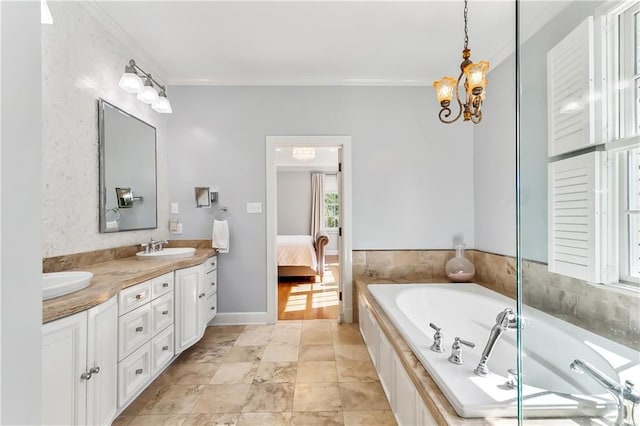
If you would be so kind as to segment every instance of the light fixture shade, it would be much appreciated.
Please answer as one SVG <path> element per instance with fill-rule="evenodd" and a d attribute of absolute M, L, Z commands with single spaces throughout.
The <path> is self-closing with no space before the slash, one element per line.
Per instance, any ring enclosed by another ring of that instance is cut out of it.
<path fill-rule="evenodd" d="M 170 102 L 167 98 L 164 89 L 158 94 L 158 100 L 154 102 L 151 106 L 156 112 L 161 113 L 172 113 L 172 108 Z"/>
<path fill-rule="evenodd" d="M 453 97 L 456 86 L 457 80 L 451 77 L 444 77 L 440 80 L 434 81 L 433 86 L 436 92 L 437 99 L 440 104 L 446 103 L 448 105 L 451 101 Z"/>
<path fill-rule="evenodd" d="M 469 92 L 473 92 L 477 88 L 485 89 L 486 85 L 486 75 L 489 69 L 489 62 L 485 61 L 480 61 L 480 62 L 467 65 L 464 69 L 464 73 L 467 81 L 468 87 Z"/>
<path fill-rule="evenodd" d="M 125 71 L 122 76 L 119 82 L 119 86 L 124 90 L 130 93 L 139 93 L 143 88 L 143 83 L 141 79 L 137 74 L 134 67 L 130 66 L 126 66 Z"/>
<path fill-rule="evenodd" d="M 148 77 L 145 82 L 144 86 L 137 96 L 137 99 L 144 103 L 148 104 L 152 104 L 158 100 L 159 96 L 157 91 L 155 90 L 151 81 Z"/>
<path fill-rule="evenodd" d="M 312 147 L 296 147 L 292 149 L 292 157 L 297 160 L 305 161 L 309 161 L 315 158 L 315 149 Z"/>

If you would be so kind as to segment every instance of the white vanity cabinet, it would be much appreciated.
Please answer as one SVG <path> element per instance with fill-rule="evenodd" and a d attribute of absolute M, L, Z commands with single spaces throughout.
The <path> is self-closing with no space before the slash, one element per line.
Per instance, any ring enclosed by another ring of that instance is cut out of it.
<path fill-rule="evenodd" d="M 180 353 L 197 342 L 203 335 L 207 325 L 217 314 L 217 257 L 210 257 L 204 264 L 175 271 L 175 295 L 176 317 L 175 352 Z"/>
<path fill-rule="evenodd" d="M 125 289 L 119 293 L 118 344 L 118 407 L 123 408 L 148 385 L 151 380 L 172 360 L 174 353 L 174 274 L 171 272 Z"/>
<path fill-rule="evenodd" d="M 117 346 L 113 343 L 117 341 L 118 307 L 115 296 L 109 300 L 90 309 L 43 325 L 42 346 L 42 424 L 56 424 L 73 425 L 84 424 L 101 425 L 110 424 L 115 417 L 117 404 Z"/>

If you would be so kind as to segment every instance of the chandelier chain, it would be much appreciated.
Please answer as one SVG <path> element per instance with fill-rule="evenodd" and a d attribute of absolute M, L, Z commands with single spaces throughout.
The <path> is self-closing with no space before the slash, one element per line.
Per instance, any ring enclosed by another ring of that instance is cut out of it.
<path fill-rule="evenodd" d="M 468 0 L 464 0 L 464 35 L 465 33 L 464 42 L 464 49 L 468 49 L 468 43 L 469 39 L 468 32 Z"/>

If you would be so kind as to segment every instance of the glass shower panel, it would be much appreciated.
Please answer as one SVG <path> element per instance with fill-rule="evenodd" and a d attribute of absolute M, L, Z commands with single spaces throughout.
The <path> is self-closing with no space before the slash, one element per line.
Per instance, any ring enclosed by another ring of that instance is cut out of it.
<path fill-rule="evenodd" d="M 624 138 L 625 130 L 617 127 L 635 120 L 639 109 L 636 95 L 638 36 L 638 12 L 624 18 L 624 10 L 640 7 L 638 2 L 520 0 L 519 5 L 519 183 L 519 260 L 521 265 L 518 286 L 520 307 L 519 354 L 519 398 L 522 409 L 518 416 L 522 424 L 572 424 L 640 424 L 640 407 L 633 404 L 640 399 L 640 283 L 634 282 L 633 274 L 625 274 L 625 265 L 638 264 L 640 233 L 636 235 L 640 213 L 640 183 L 624 177 L 633 176 L 637 163 L 625 160 L 638 151 L 638 136 Z M 534 29 L 530 17 L 545 15 L 549 18 L 543 26 Z M 626 40 L 611 39 L 628 35 Z"/>

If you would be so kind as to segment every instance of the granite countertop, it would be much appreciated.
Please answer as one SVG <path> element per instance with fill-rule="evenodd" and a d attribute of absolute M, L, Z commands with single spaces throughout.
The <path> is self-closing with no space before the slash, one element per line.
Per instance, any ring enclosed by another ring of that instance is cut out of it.
<path fill-rule="evenodd" d="M 202 264 L 208 258 L 217 254 L 217 249 L 196 249 L 194 256 L 190 258 L 167 260 L 137 260 L 134 256 L 83 267 L 75 270 L 89 271 L 94 274 L 90 285 L 84 289 L 66 295 L 43 301 L 42 316 L 42 322 L 45 323 L 77 313 L 95 306 L 109 299 L 123 289 L 175 270 Z"/>
<path fill-rule="evenodd" d="M 366 302 L 379 325 L 391 344 L 424 403 L 439 425 L 486 426 L 504 426 L 517 424 L 517 418 L 465 418 L 459 417 L 445 396 L 409 347 L 378 303 L 368 290 L 366 285 L 375 283 L 402 284 L 403 280 L 376 279 L 370 282 L 357 280 L 355 286 L 357 293 L 364 296 Z M 551 426 L 570 425 L 576 426 L 578 422 L 572 419 L 556 419 L 527 419 L 527 424 Z M 423 282 L 447 282 L 442 280 L 427 280 Z"/>

